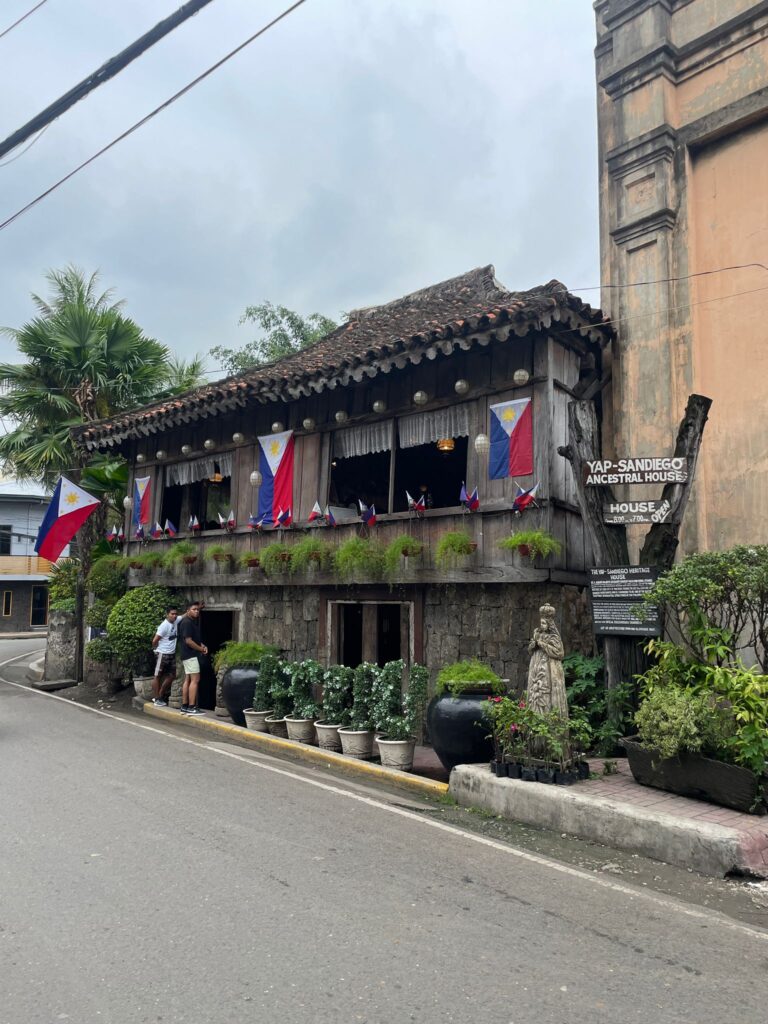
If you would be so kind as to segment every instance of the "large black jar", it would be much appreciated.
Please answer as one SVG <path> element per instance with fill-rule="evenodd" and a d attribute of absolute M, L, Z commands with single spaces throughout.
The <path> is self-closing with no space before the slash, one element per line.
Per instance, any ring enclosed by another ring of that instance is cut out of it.
<path fill-rule="evenodd" d="M 494 755 L 493 741 L 489 738 L 490 726 L 483 714 L 483 705 L 491 694 L 490 688 L 483 692 L 465 692 L 453 698 L 449 693 L 433 697 L 427 709 L 427 721 L 430 738 L 434 749 L 443 765 L 449 772 L 458 764 L 488 762 Z"/>
<path fill-rule="evenodd" d="M 222 678 L 222 692 L 224 703 L 230 716 L 235 724 L 245 727 L 246 723 L 242 710 L 252 707 L 256 683 L 259 678 L 259 668 L 254 666 L 240 666 L 228 668 Z"/>

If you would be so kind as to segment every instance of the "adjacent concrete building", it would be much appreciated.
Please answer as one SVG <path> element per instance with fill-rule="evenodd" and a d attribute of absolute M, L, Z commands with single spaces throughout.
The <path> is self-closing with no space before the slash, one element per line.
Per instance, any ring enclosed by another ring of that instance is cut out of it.
<path fill-rule="evenodd" d="M 48 621 L 48 575 L 51 563 L 35 554 L 34 546 L 38 531 L 50 499 L 38 485 L 23 483 L 13 480 L 0 480 L 0 634 L 20 632 L 46 628 Z"/>
<path fill-rule="evenodd" d="M 601 218 L 602 307 L 614 321 L 619 337 L 612 350 L 612 383 L 606 391 L 604 433 L 607 455 L 669 455 L 688 394 L 695 391 L 714 399 L 683 539 L 683 550 L 708 549 L 765 540 L 765 508 L 768 501 L 768 424 L 763 414 L 768 358 L 768 3 L 751 0 L 597 0 L 597 61 Z M 659 496 L 638 488 L 632 497 Z"/>

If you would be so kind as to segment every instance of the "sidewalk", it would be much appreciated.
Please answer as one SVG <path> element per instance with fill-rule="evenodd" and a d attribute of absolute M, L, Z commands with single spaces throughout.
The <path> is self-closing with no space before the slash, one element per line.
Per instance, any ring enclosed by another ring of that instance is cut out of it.
<path fill-rule="evenodd" d="M 626 759 L 617 759 L 618 773 L 587 780 L 568 788 L 494 777 L 487 765 L 462 765 L 451 774 L 450 792 L 460 805 L 483 808 L 512 820 L 598 842 L 720 878 L 730 873 L 768 877 L 768 817 L 742 813 L 637 784 L 631 776 Z M 594 772 L 601 772 L 603 761 L 590 762 Z"/>

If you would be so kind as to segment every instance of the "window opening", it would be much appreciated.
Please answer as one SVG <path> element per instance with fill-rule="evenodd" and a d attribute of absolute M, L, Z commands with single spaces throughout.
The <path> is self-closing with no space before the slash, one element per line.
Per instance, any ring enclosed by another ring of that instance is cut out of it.
<path fill-rule="evenodd" d="M 0 525 L 0 555 L 11 555 L 12 525 Z"/>
<path fill-rule="evenodd" d="M 339 604 L 337 647 L 338 654 L 338 663 L 353 668 L 357 667 L 362 661 L 362 634 L 363 608 L 362 604 Z"/>
<path fill-rule="evenodd" d="M 187 484 L 166 484 L 163 490 L 160 521 L 163 526 L 167 518 L 180 530 L 187 530 L 190 517 L 197 516 L 201 529 L 214 529 L 219 527 L 218 514 L 227 519 L 232 506 L 231 476 L 221 474 L 218 463 L 215 463 L 212 477 Z"/>
<path fill-rule="evenodd" d="M 435 442 L 407 448 L 398 447 L 395 456 L 395 481 L 393 501 L 393 512 L 408 511 L 406 491 L 416 500 L 424 494 L 427 508 L 444 508 L 457 506 L 462 483 L 466 478 L 468 439 L 464 437 L 455 437 L 452 450 L 440 450 Z"/>
<path fill-rule="evenodd" d="M 403 657 L 401 641 L 401 606 L 397 604 L 379 604 L 377 608 L 377 662 L 380 666 Z"/>
<path fill-rule="evenodd" d="M 391 451 L 385 451 L 344 458 L 334 455 L 331 464 L 329 504 L 353 510 L 357 513 L 359 509 L 358 501 L 362 500 L 367 505 L 375 505 L 378 514 L 389 511 L 389 482 Z"/>
<path fill-rule="evenodd" d="M 48 586 L 32 586 L 31 610 L 30 622 L 31 626 L 43 626 L 47 625 L 48 619 Z"/>
<path fill-rule="evenodd" d="M 2 613 L 4 617 L 9 617 L 12 613 L 12 591 L 5 591 L 3 595 L 3 609 Z"/>

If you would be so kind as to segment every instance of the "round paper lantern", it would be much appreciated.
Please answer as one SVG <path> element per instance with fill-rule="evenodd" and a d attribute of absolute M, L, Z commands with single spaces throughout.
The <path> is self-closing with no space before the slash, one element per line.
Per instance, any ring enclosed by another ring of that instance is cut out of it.
<path fill-rule="evenodd" d="M 490 440 L 488 436 L 482 433 L 476 436 L 474 443 L 475 451 L 480 455 L 488 455 L 490 451 Z"/>

